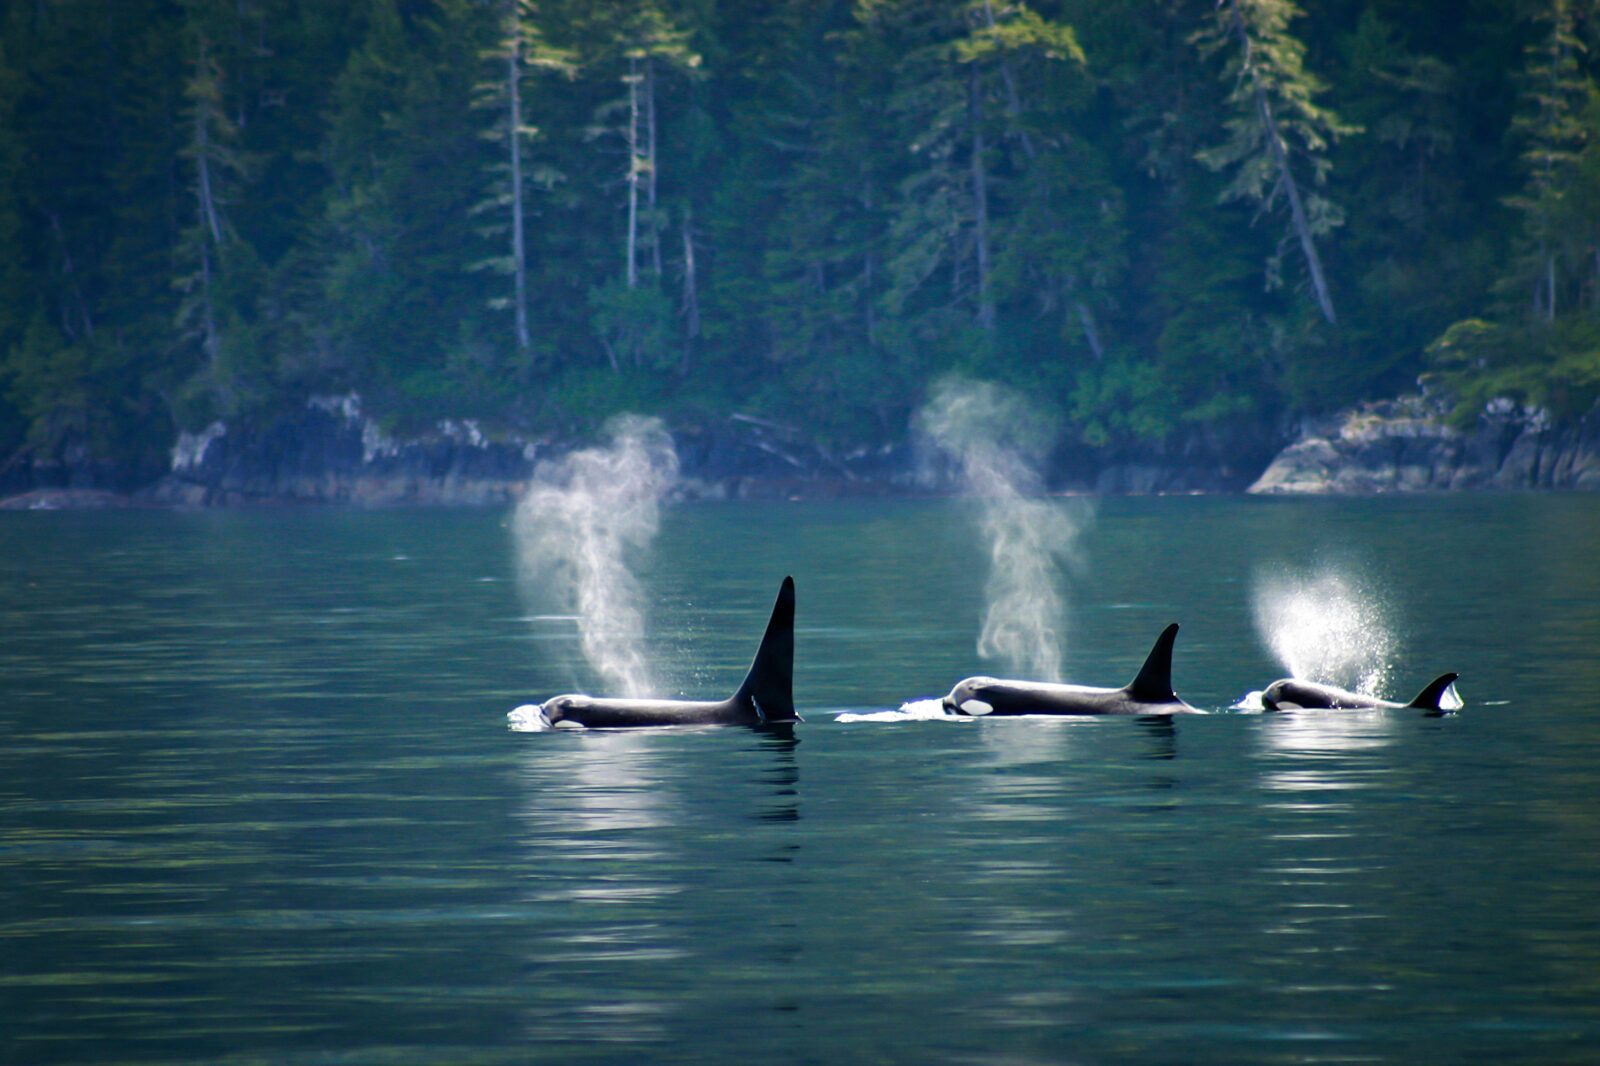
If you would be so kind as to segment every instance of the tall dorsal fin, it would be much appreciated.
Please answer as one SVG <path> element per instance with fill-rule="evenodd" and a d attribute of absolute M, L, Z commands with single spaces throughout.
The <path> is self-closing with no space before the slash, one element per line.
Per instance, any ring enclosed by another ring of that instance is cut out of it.
<path fill-rule="evenodd" d="M 1137 676 L 1126 686 L 1125 691 L 1133 698 L 1141 702 L 1158 703 L 1174 703 L 1179 701 L 1173 689 L 1171 677 L 1173 648 L 1179 625 L 1174 623 L 1165 628 L 1157 639 Z"/>
<path fill-rule="evenodd" d="M 796 717 L 792 693 L 794 637 L 795 591 L 792 577 L 784 577 L 766 630 L 746 678 L 733 697 L 734 702 L 752 701 L 759 717 L 765 722 L 793 721 Z"/>
<path fill-rule="evenodd" d="M 1424 687 L 1421 691 L 1407 706 L 1413 708 L 1435 711 L 1442 711 L 1441 701 L 1445 694 L 1459 677 L 1458 673 L 1448 672 L 1439 676 Z"/>

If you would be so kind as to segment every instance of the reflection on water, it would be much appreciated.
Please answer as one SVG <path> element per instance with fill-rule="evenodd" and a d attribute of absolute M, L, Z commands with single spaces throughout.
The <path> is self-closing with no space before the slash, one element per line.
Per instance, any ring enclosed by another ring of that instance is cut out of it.
<path fill-rule="evenodd" d="M 679 988 L 688 975 L 716 974 L 727 943 L 762 942 L 766 964 L 737 976 L 742 995 L 766 984 L 773 998 L 782 998 L 785 966 L 800 950 L 794 934 L 792 868 L 799 853 L 800 778 L 794 729 L 704 728 L 565 732 L 527 740 L 518 777 L 525 796 L 517 833 L 525 858 L 527 900 L 555 907 L 554 920 L 538 929 L 526 953 L 525 972 L 543 985 L 545 975 L 567 974 L 560 999 L 528 1009 L 523 1022 L 528 1040 L 550 1047 L 662 1042 L 697 1025 L 697 1004 L 686 1004 Z"/>
<path fill-rule="evenodd" d="M 1007 716 L 983 722 L 975 734 L 981 745 L 974 755 L 985 766 L 1001 769 L 1037 764 L 1053 764 L 1073 756 L 1073 738 L 1078 731 L 1095 728 L 1100 723 L 1092 717 L 1038 715 L 1034 716 Z"/>
<path fill-rule="evenodd" d="M 1388 847 L 1363 824 L 1370 815 L 1372 798 L 1390 796 L 1400 784 L 1388 749 L 1398 742 L 1402 722 L 1414 722 L 1416 716 L 1392 711 L 1303 710 L 1272 714 L 1252 719 L 1261 742 L 1261 794 L 1274 828 L 1263 840 L 1258 879 L 1269 894 L 1270 904 L 1260 910 L 1260 935 L 1281 946 L 1283 978 L 1297 995 L 1382 996 L 1394 989 L 1379 967 L 1341 964 L 1337 959 L 1361 960 L 1375 939 L 1390 935 L 1396 900 L 1387 883 L 1392 859 Z M 1356 1030 L 1323 1025 L 1323 1038 L 1348 1044 L 1360 1038 Z"/>
<path fill-rule="evenodd" d="M 1261 718 L 1260 741 L 1271 757 L 1262 776 L 1263 788 L 1278 792 L 1334 791 L 1375 786 L 1387 769 L 1387 760 L 1364 757 L 1392 744 L 1399 716 L 1413 713 L 1390 710 L 1301 710 L 1272 713 Z"/>

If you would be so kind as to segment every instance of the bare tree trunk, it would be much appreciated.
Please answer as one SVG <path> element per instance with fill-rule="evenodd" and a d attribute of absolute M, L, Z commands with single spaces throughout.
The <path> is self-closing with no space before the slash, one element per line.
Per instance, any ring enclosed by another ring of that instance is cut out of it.
<path fill-rule="evenodd" d="M 697 269 L 690 211 L 685 207 L 681 226 L 682 232 L 684 267 L 684 287 L 683 296 L 687 337 L 696 338 L 700 335 L 700 312 L 698 302 L 697 279 Z"/>
<path fill-rule="evenodd" d="M 1007 114 L 1014 122 L 1020 117 L 1021 109 L 1020 98 L 1009 62 L 1002 59 L 1000 63 L 1000 71 L 1007 95 Z M 1029 134 L 1024 130 L 1018 129 L 1018 134 L 1026 155 L 1031 160 L 1036 159 L 1036 149 Z M 987 27 L 992 30 L 997 26 L 992 0 L 984 0 L 983 11 Z"/>
<path fill-rule="evenodd" d="M 523 188 L 520 143 L 522 124 L 520 93 L 520 28 L 515 0 L 510 0 L 511 28 L 513 35 L 508 55 L 507 88 L 509 100 L 509 135 L 512 206 L 511 240 L 514 272 L 514 305 L 516 342 L 519 350 L 526 351 L 531 343 L 528 320 Z"/>
<path fill-rule="evenodd" d="M 1257 85 L 1255 93 L 1273 157 L 1290 205 L 1293 224 L 1309 269 L 1317 302 L 1327 322 L 1336 325 L 1337 319 L 1298 187 L 1290 169 L 1286 148 L 1276 126 L 1270 105 L 1263 90 Z"/>
<path fill-rule="evenodd" d="M 991 332 L 995 329 L 995 310 L 990 289 L 990 255 L 987 192 L 987 177 L 984 165 L 985 144 L 981 124 L 978 71 L 974 64 L 969 77 L 969 119 L 972 131 L 971 165 L 974 212 L 975 263 L 977 272 L 978 324 L 984 331 Z"/>
<path fill-rule="evenodd" d="M 657 210 L 657 127 L 656 100 L 653 57 L 647 56 L 645 60 L 645 111 L 648 161 L 646 175 L 647 211 L 651 242 L 652 269 L 658 278 L 663 274 L 659 219 Z"/>
<path fill-rule="evenodd" d="M 1085 334 L 1086 340 L 1097 363 L 1104 362 L 1104 348 L 1095 321 L 1089 308 L 1081 299 L 1075 302 L 1075 309 Z"/>
<path fill-rule="evenodd" d="M 1546 269 L 1546 284 L 1548 300 L 1546 311 L 1546 321 L 1553 323 L 1556 317 L 1557 303 L 1555 264 L 1555 257 L 1551 254 L 1547 254 L 1545 263 Z"/>
<path fill-rule="evenodd" d="M 70 301 L 75 307 L 79 324 L 85 338 L 92 339 L 95 333 L 93 318 L 76 276 L 74 263 L 59 216 L 54 210 L 45 210 L 62 259 L 62 269 L 70 294 Z M 65 298 L 62 305 L 63 333 L 72 340 L 78 340 L 78 331 L 73 322 Z"/>
<path fill-rule="evenodd" d="M 220 244 L 222 239 L 220 220 L 217 212 L 210 171 L 209 110 L 206 102 L 196 99 L 195 114 L 195 135 L 197 178 L 197 192 L 202 222 L 206 225 L 215 243 Z M 198 77 L 206 78 L 205 68 L 208 64 L 206 39 L 202 36 L 199 44 Z"/>
<path fill-rule="evenodd" d="M 640 111 L 638 65 L 637 59 L 630 57 L 630 72 L 628 77 L 630 114 L 626 137 L 629 157 L 627 175 L 628 197 L 628 213 L 626 247 L 626 286 L 631 290 L 638 286 L 637 256 L 638 220 L 638 189 L 640 168 L 639 149 L 639 129 Z"/>
<path fill-rule="evenodd" d="M 683 310 L 685 321 L 685 340 L 679 373 L 688 373 L 693 341 L 699 337 L 701 326 L 698 293 L 697 270 L 690 210 L 686 207 L 682 216 L 681 227 L 683 247 L 684 278 L 683 289 Z"/>
<path fill-rule="evenodd" d="M 197 210 L 203 229 L 199 239 L 201 266 L 202 347 L 209 367 L 215 370 L 221 346 L 212 297 L 212 248 L 221 249 L 222 229 L 211 175 L 210 102 L 208 98 L 197 98 L 195 102 L 195 146 Z M 204 85 L 209 76 L 208 41 L 203 35 L 198 40 L 197 79 Z"/>
<path fill-rule="evenodd" d="M 876 334 L 875 301 L 874 297 L 875 289 L 876 262 L 872 247 L 869 242 L 863 252 L 863 270 L 866 338 L 869 346 L 875 343 Z M 862 184 L 862 207 L 867 213 L 872 210 L 874 201 L 872 182 L 864 176 Z"/>
<path fill-rule="evenodd" d="M 202 349 L 206 355 L 207 365 L 214 370 L 220 354 L 221 343 L 216 321 L 212 296 L 212 277 L 211 246 L 202 240 L 200 249 L 201 261 Z"/>
<path fill-rule="evenodd" d="M 1292 222 L 1309 269 L 1317 302 L 1326 320 L 1331 324 L 1338 323 L 1299 190 L 1291 170 L 1287 150 L 1265 92 L 1248 57 L 1252 47 L 1236 0 L 1228 0 L 1235 31 L 1246 54 L 1246 67 L 1250 72 L 1254 95 L 1270 151 L 1290 205 Z"/>

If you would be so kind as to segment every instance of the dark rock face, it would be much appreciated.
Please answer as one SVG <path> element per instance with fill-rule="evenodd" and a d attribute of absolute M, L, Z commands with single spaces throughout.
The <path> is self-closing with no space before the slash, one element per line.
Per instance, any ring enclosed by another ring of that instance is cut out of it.
<path fill-rule="evenodd" d="M 1489 404 L 1470 433 L 1448 427 L 1442 406 L 1421 396 L 1372 404 L 1300 425 L 1299 438 L 1274 456 L 1283 439 L 1269 428 L 1253 424 L 1190 429 L 1160 444 L 1106 450 L 1063 444 L 1047 461 L 1041 475 L 1053 489 L 1104 494 L 1148 494 L 1181 492 L 1366 493 L 1468 489 L 1600 489 L 1600 406 L 1576 422 L 1558 425 L 1545 413 L 1502 400 Z M 199 433 L 180 434 L 166 471 L 96 464 L 83 455 L 15 456 L 0 471 L 0 497 L 18 493 L 14 507 L 113 506 L 116 494 L 137 488 L 132 500 L 157 505 L 206 506 L 307 502 L 382 506 L 431 505 L 509 505 L 521 497 L 538 463 L 581 447 L 581 442 L 486 434 L 474 420 L 443 420 L 425 433 L 398 439 L 362 413 L 358 396 L 314 398 L 304 409 L 238 428 L 216 423 Z M 791 426 L 738 414 L 672 428 L 682 474 L 673 493 L 680 498 L 725 499 L 829 498 L 961 491 L 954 462 L 912 442 L 838 452 Z"/>
<path fill-rule="evenodd" d="M 1284 438 L 1270 428 L 1247 422 L 1228 426 L 1214 425 L 1181 431 L 1162 442 L 1137 450 L 1068 454 L 1057 479 L 1067 485 L 1102 494 L 1125 494 L 1134 495 L 1242 491 L 1254 481 L 1284 442 Z"/>
<path fill-rule="evenodd" d="M 43 488 L 0 499 L 0 511 L 21 510 L 98 510 L 121 509 L 137 505 L 134 500 L 126 495 L 99 489 L 69 488 Z"/>
<path fill-rule="evenodd" d="M 306 409 L 238 430 L 217 422 L 199 434 L 183 433 L 172 452 L 172 470 L 146 493 L 155 502 L 184 506 L 219 506 L 272 502 L 342 503 L 369 506 L 440 505 L 506 505 L 520 498 L 538 463 L 581 446 L 571 441 L 535 441 L 517 436 L 489 438 L 474 420 L 442 420 L 428 433 L 404 439 L 393 437 L 361 413 L 358 397 L 316 398 Z M 787 426 L 737 414 L 715 423 L 674 429 L 682 476 L 674 492 L 688 498 L 783 498 L 881 494 L 908 482 L 892 473 L 905 468 L 904 448 L 836 455 Z"/>
<path fill-rule="evenodd" d="M 98 492 L 125 493 L 159 478 L 164 472 L 163 456 L 142 448 L 132 448 L 118 460 L 97 457 L 86 443 L 70 438 L 53 451 L 44 451 L 31 447 L 24 447 L 8 457 L 0 456 L 0 498 L 40 491 Z"/>
<path fill-rule="evenodd" d="M 173 451 L 172 471 L 149 492 L 158 502 L 203 506 L 275 501 L 354 504 L 376 506 L 416 504 L 493 504 L 511 502 L 521 491 L 531 471 L 539 446 L 521 439 L 489 440 L 471 420 L 440 422 L 433 433 L 403 441 L 392 438 L 360 413 L 358 400 L 348 397 L 335 400 L 319 399 L 305 409 L 238 432 L 216 422 L 200 434 L 183 433 Z"/>
<path fill-rule="evenodd" d="M 686 495 L 708 498 L 764 499 L 821 498 L 884 495 L 913 488 L 909 450 L 901 445 L 836 452 L 794 428 L 755 417 L 736 414 L 721 422 L 673 429 Z"/>
<path fill-rule="evenodd" d="M 1575 422 L 1557 425 L 1546 412 L 1499 399 L 1488 404 L 1472 431 L 1464 433 L 1445 424 L 1443 407 L 1420 396 L 1370 404 L 1303 427 L 1300 438 L 1279 454 L 1248 491 L 1260 494 L 1297 493 L 1327 494 L 1432 491 L 1459 489 L 1600 489 L 1600 406 Z"/>

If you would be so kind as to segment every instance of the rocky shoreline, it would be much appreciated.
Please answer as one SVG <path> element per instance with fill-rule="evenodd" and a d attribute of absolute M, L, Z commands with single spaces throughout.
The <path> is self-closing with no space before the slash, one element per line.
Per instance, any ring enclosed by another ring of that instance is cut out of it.
<path fill-rule="evenodd" d="M 1360 494 L 1467 490 L 1600 489 L 1600 406 L 1575 422 L 1558 424 L 1544 412 L 1501 400 L 1490 403 L 1470 432 L 1449 426 L 1445 404 L 1416 396 L 1368 404 L 1327 417 L 1305 419 L 1294 440 L 1245 426 L 1227 436 L 1211 431 L 1121 455 L 1065 446 L 1052 457 L 1046 479 L 1055 491 L 1125 495 L 1245 491 L 1255 494 Z M 129 492 L 47 471 L 54 481 L 27 485 L 0 501 L 0 509 L 98 509 L 124 507 L 222 507 L 307 504 L 359 506 L 506 506 L 520 497 L 538 464 L 579 447 L 581 442 L 488 431 L 475 420 L 441 420 L 422 433 L 398 436 L 364 413 L 358 396 L 314 397 L 304 409 L 241 428 L 215 423 L 201 432 L 180 434 L 166 473 Z M 686 499 L 777 499 L 920 495 L 951 491 L 951 474 L 911 443 L 836 453 L 791 426 L 736 413 L 718 421 L 671 427 L 682 470 L 675 494 Z"/>
<path fill-rule="evenodd" d="M 74 480 L 57 463 L 47 467 L 46 476 L 57 481 L 0 499 L 0 509 L 52 509 L 145 506 L 189 508 L 310 504 L 367 507 L 444 506 L 507 506 L 522 495 L 538 464 L 584 445 L 580 441 L 491 432 L 474 419 L 441 420 L 423 432 L 400 436 L 364 413 L 358 396 L 314 397 L 302 411 L 284 413 L 258 424 L 236 428 L 217 421 L 198 433 L 183 432 L 171 450 L 170 470 L 152 482 L 127 492 L 108 491 L 91 476 Z M 890 495 L 916 491 L 913 464 L 905 447 L 862 448 L 841 456 L 790 428 L 760 418 L 736 414 L 716 424 L 672 427 L 681 473 L 673 493 L 685 499 L 738 499 Z"/>
<path fill-rule="evenodd" d="M 1547 412 L 1502 398 L 1489 403 L 1468 432 L 1447 423 L 1448 406 L 1423 395 L 1366 404 L 1324 419 L 1306 421 L 1297 439 L 1278 454 L 1248 490 L 1251 494 L 1361 494 L 1479 490 L 1600 490 L 1600 404 L 1576 421 L 1558 424 Z"/>

